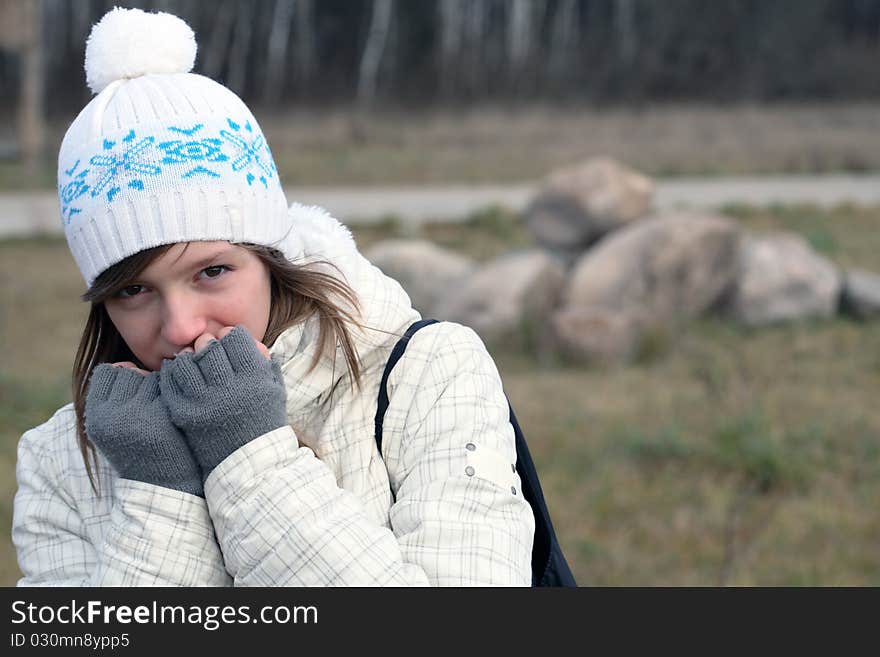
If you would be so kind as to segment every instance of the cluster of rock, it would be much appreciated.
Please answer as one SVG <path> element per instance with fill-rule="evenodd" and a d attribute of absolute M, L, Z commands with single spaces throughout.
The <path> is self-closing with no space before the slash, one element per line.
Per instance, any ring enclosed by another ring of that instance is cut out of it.
<path fill-rule="evenodd" d="M 401 283 L 422 315 L 461 322 L 474 328 L 490 344 L 511 344 L 553 351 L 578 362 L 626 362 L 639 354 L 647 339 L 661 331 L 670 335 L 688 321 L 714 312 L 749 327 L 828 316 L 843 312 L 863 320 L 880 316 L 880 275 L 862 271 L 844 271 L 812 249 L 805 239 L 793 232 L 764 236 L 746 234 L 736 220 L 715 214 L 696 212 L 651 213 L 655 185 L 652 180 L 610 159 L 596 159 L 551 174 L 523 215 L 536 246 L 529 250 L 509 253 L 487 263 L 478 263 L 422 240 L 390 240 L 377 244 L 365 254 L 372 262 Z"/>

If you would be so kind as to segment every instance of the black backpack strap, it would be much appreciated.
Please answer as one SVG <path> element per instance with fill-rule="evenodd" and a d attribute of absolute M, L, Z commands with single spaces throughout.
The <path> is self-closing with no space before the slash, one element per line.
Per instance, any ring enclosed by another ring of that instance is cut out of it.
<path fill-rule="evenodd" d="M 537 473 L 528 448 L 524 435 L 508 400 L 510 412 L 510 421 L 514 429 L 517 455 L 516 470 L 520 477 L 522 494 L 531 506 L 535 520 L 535 530 L 532 553 L 532 586 L 557 587 L 577 587 L 576 581 L 565 559 L 555 533 Z"/>
<path fill-rule="evenodd" d="M 424 327 L 439 322 L 434 319 L 423 319 L 412 324 L 394 347 L 386 364 L 380 384 L 377 412 L 375 418 L 375 439 L 381 455 L 382 451 L 382 441 L 384 416 L 389 404 L 387 388 L 387 382 L 391 372 L 399 359 L 403 354 L 413 334 Z"/>
<path fill-rule="evenodd" d="M 516 469 L 521 481 L 521 492 L 532 509 L 535 521 L 535 530 L 532 554 L 532 586 L 576 587 L 577 585 L 563 554 L 554 531 L 538 476 L 522 431 L 508 399 L 510 422 L 514 429 L 517 455 Z M 422 328 L 438 322 L 433 319 L 425 319 L 412 324 L 393 349 L 390 355 L 381 380 L 375 424 L 375 439 L 381 455 L 382 451 L 382 436 L 384 415 L 389 404 L 387 389 L 387 382 L 392 369 L 403 354 L 413 334 Z"/>

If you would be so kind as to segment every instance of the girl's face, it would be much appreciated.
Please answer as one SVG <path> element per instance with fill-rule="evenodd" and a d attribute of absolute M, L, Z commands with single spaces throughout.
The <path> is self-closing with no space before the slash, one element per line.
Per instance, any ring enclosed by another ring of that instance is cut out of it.
<path fill-rule="evenodd" d="M 270 274 L 265 264 L 251 251 L 226 241 L 178 243 L 154 261 L 115 295 L 105 301 L 107 311 L 115 326 L 133 353 L 148 370 L 159 371 L 163 359 L 171 358 L 186 347 L 193 348 L 195 339 L 207 332 L 216 335 L 225 326 L 244 325 L 256 340 L 261 341 L 268 327 L 271 295 Z"/>

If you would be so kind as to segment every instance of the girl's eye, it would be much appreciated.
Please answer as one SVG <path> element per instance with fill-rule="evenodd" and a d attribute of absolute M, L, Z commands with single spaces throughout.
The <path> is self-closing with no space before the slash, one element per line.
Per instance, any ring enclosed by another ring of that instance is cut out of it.
<path fill-rule="evenodd" d="M 206 278 L 216 278 L 222 275 L 226 271 L 228 270 L 228 267 L 224 265 L 220 265 L 216 266 L 213 266 L 203 269 L 202 272 Z"/>
<path fill-rule="evenodd" d="M 117 294 L 120 298 L 130 298 L 136 296 L 142 292 L 144 286 L 140 285 L 130 285 L 121 289 Z"/>

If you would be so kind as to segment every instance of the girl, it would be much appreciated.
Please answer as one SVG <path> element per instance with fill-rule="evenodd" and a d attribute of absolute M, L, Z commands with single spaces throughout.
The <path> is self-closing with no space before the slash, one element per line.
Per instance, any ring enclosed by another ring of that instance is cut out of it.
<path fill-rule="evenodd" d="M 25 433 L 19 443 L 13 533 L 24 585 L 393 585 L 529 585 L 534 521 L 531 508 L 519 492 L 514 439 L 499 375 L 482 342 L 471 329 L 447 322 L 419 330 L 390 376 L 381 456 L 373 436 L 380 378 L 394 343 L 419 316 L 401 287 L 360 256 L 348 230 L 320 209 L 287 204 L 270 151 L 251 112 L 230 90 L 191 71 L 196 49 L 193 33 L 178 17 L 114 8 L 93 28 L 86 47 L 86 79 L 96 95 L 69 127 L 59 152 L 59 197 L 67 241 L 87 284 L 91 310 L 75 360 L 73 400 L 44 424 Z"/>

